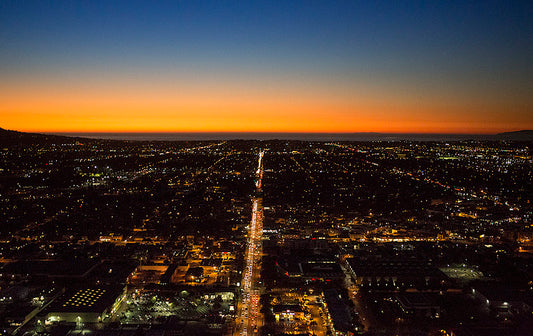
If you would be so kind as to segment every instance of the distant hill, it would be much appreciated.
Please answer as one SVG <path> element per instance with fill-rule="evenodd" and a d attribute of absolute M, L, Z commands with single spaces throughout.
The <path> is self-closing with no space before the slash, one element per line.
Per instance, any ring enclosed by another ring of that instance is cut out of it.
<path fill-rule="evenodd" d="M 28 133 L 16 131 L 8 130 L 0 128 L 0 146 L 14 146 L 18 145 L 41 144 L 48 144 L 55 143 L 59 144 L 64 143 L 72 143 L 81 140 L 86 141 L 89 139 L 84 139 L 64 136 L 54 135 L 35 133 Z"/>
<path fill-rule="evenodd" d="M 521 131 L 506 132 L 502 133 L 498 133 L 496 136 L 497 139 L 506 140 L 527 141 L 533 141 L 533 130 L 519 130 Z"/>

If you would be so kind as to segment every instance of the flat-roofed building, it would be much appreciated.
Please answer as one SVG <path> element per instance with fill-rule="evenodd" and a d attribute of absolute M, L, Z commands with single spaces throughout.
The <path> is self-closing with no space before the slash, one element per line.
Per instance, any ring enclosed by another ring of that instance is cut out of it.
<path fill-rule="evenodd" d="M 441 314 L 441 309 L 438 298 L 438 294 L 433 293 L 413 292 L 405 292 L 396 294 L 395 298 L 405 316 L 412 316 L 434 318 L 439 318 Z"/>
<path fill-rule="evenodd" d="M 333 328 L 333 334 L 338 336 L 349 335 L 353 335 L 355 331 L 359 330 L 361 328 L 354 321 L 350 312 L 350 309 L 342 299 L 340 294 L 338 293 L 336 289 L 326 289 L 324 292 L 324 298 L 326 303 L 327 311 L 329 317 L 331 321 Z"/>
<path fill-rule="evenodd" d="M 85 287 L 68 290 L 49 307 L 47 317 L 47 323 L 59 322 L 76 323 L 94 323 L 101 322 L 116 311 L 125 297 L 125 287 L 119 286 L 107 286 L 103 287 Z"/>
<path fill-rule="evenodd" d="M 273 306 L 273 311 L 276 321 L 287 320 L 304 319 L 305 315 L 303 310 L 301 306 L 297 304 L 279 304 Z"/>
<path fill-rule="evenodd" d="M 359 260 L 355 258 L 347 259 L 347 265 L 351 275 L 355 283 L 362 286 L 401 287 L 431 287 L 438 286 L 447 279 L 446 275 L 434 266 L 426 262 L 412 259 L 398 259 L 380 258 L 369 260 Z"/>

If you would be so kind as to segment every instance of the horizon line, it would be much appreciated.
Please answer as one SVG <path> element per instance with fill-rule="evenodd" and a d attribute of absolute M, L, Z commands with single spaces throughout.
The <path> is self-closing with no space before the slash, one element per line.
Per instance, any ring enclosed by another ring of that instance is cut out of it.
<path fill-rule="evenodd" d="M 529 137 L 533 130 L 522 129 L 519 130 L 495 133 L 401 133 L 369 132 L 308 132 L 298 131 L 288 132 L 218 131 L 190 131 L 186 132 L 172 131 L 120 131 L 116 132 L 102 131 L 49 131 L 27 132 L 21 133 L 70 137 L 77 138 L 128 141 L 185 141 L 240 140 L 290 140 L 313 141 L 402 141 L 406 140 L 419 141 L 451 141 L 474 140 L 494 140 L 509 136 L 523 137 L 524 132 Z"/>
<path fill-rule="evenodd" d="M 262 134 L 266 135 L 285 134 L 328 135 L 477 135 L 481 136 L 496 135 L 504 133 L 533 132 L 533 129 L 526 129 L 504 130 L 493 132 L 422 132 L 418 131 L 408 132 L 390 132 L 368 131 L 345 131 L 341 132 L 315 131 L 203 131 L 199 130 L 193 131 L 173 131 L 169 130 L 165 131 L 150 130 L 140 131 L 114 130 L 110 130 L 106 131 L 102 130 L 17 130 L 0 127 L 0 130 L 12 131 L 26 133 L 51 134 L 129 134 L 133 135 L 138 134 L 140 135 L 145 134 L 223 134 Z"/>
<path fill-rule="evenodd" d="M 516 132 L 525 131 L 525 130 L 504 131 L 494 132 L 416 132 L 389 132 L 367 131 L 326 132 L 306 131 L 153 131 L 149 130 L 143 131 L 85 131 L 56 131 L 52 130 L 40 131 L 34 130 L 36 131 L 20 131 L 18 132 L 51 134 L 309 134 L 340 135 L 355 134 L 370 135 L 374 134 L 379 135 L 428 135 L 496 135 L 502 133 Z"/>
<path fill-rule="evenodd" d="M 529 131 L 533 132 L 533 129 L 524 128 L 518 129 L 505 129 L 489 131 L 453 131 L 453 130 L 441 132 L 435 131 L 394 131 L 390 132 L 384 131 L 327 131 L 299 130 L 285 131 L 281 130 L 277 131 L 268 131 L 216 130 L 125 130 L 83 130 L 25 129 L 11 129 L 0 126 L 0 129 L 19 132 L 30 133 L 53 134 L 266 134 L 306 134 L 329 135 L 347 135 L 351 134 L 368 135 L 376 134 L 377 135 L 497 135 L 503 133 L 512 133 Z"/>

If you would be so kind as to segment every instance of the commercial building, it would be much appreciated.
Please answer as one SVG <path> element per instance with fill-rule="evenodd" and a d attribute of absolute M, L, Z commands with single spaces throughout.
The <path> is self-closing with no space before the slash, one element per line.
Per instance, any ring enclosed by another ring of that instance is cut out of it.
<path fill-rule="evenodd" d="M 108 286 L 104 287 L 87 287 L 68 290 L 49 307 L 46 322 L 48 323 L 61 322 L 81 324 L 82 323 L 96 323 L 104 320 L 116 311 L 124 299 L 126 294 L 125 287 L 117 286 Z"/>
<path fill-rule="evenodd" d="M 411 259 L 397 259 L 381 258 L 374 260 L 360 260 L 355 258 L 351 258 L 347 260 L 347 266 L 354 281 L 357 285 L 366 286 L 393 287 L 419 287 L 423 288 L 437 286 L 447 279 L 446 275 L 432 265 L 419 260 Z"/>
<path fill-rule="evenodd" d="M 287 320 L 291 321 L 297 319 L 302 321 L 305 317 L 304 311 L 301 306 L 297 304 L 279 304 L 272 307 L 274 315 L 277 321 L 283 320 Z"/>

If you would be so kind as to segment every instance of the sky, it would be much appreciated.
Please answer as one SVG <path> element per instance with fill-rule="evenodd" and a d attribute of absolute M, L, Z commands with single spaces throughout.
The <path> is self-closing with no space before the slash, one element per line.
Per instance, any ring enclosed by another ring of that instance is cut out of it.
<path fill-rule="evenodd" d="M 311 1 L 74 1 L 1 0 L 0 5 L 0 128 L 35 132 L 374 132 L 397 133 L 493 133 L 533 128 L 533 3 L 529 1 Z"/>

